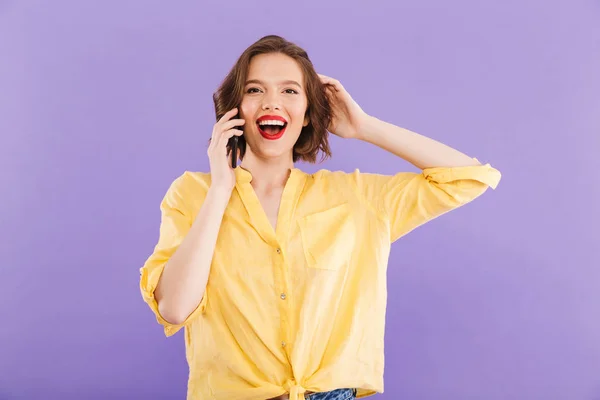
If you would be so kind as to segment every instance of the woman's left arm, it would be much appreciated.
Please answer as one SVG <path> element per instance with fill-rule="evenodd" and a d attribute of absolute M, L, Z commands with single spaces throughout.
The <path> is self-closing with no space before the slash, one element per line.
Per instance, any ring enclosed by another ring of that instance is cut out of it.
<path fill-rule="evenodd" d="M 482 194 L 490 187 L 495 189 L 501 177 L 500 172 L 488 164 L 482 165 L 479 161 L 435 140 L 379 120 L 365 113 L 337 80 L 321 76 L 334 114 L 328 130 L 341 137 L 359 139 L 376 145 L 406 160 L 423 171 L 419 173 L 398 172 L 392 175 L 354 173 L 349 175 L 361 196 L 381 218 L 385 220 L 389 229 L 389 235 L 392 242 L 419 226 L 451 210 L 468 203 Z"/>
<path fill-rule="evenodd" d="M 328 130 L 339 137 L 358 139 L 371 143 L 400 157 L 420 169 L 439 167 L 460 167 L 481 165 L 477 160 L 468 156 L 463 153 L 435 140 L 411 131 L 380 120 L 364 112 L 361 108 L 352 98 L 339 81 L 323 75 L 319 75 L 325 86 L 333 112 L 333 118 Z"/>
<path fill-rule="evenodd" d="M 362 121 L 360 126 L 356 134 L 356 138 L 375 145 L 400 157 L 420 169 L 424 169 L 438 167 L 455 167 L 474 166 L 481 165 L 477 160 L 449 146 L 435 140 L 411 131 L 380 120 L 374 117 L 366 115 Z"/>

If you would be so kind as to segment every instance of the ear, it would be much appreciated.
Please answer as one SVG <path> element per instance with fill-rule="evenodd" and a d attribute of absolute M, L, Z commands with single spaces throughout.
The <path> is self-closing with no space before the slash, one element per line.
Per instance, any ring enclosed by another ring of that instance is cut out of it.
<path fill-rule="evenodd" d="M 310 120 L 308 114 L 309 113 L 306 113 L 304 118 L 303 127 L 305 127 L 309 124 Z"/>

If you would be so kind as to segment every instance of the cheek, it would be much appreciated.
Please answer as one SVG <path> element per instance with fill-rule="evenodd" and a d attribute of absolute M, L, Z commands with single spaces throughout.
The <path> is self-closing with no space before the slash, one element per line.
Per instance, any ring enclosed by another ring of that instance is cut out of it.
<path fill-rule="evenodd" d="M 293 104 L 289 105 L 288 109 L 294 120 L 295 125 L 296 124 L 301 124 L 303 123 L 307 108 L 307 104 L 306 101 L 298 101 Z"/>
<path fill-rule="evenodd" d="M 244 98 L 241 103 L 240 106 L 240 116 L 243 118 L 247 119 L 248 117 L 251 118 L 256 114 L 257 109 L 258 105 L 257 105 L 256 101 L 252 101 L 252 99 L 246 98 Z"/>

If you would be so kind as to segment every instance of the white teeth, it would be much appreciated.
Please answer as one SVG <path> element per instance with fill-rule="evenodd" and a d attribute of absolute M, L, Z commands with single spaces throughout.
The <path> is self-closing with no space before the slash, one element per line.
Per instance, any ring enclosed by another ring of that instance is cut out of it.
<path fill-rule="evenodd" d="M 263 126 L 264 125 L 276 125 L 283 126 L 286 124 L 282 121 L 276 120 L 261 120 L 263 121 L 259 121 L 259 125 Z"/>

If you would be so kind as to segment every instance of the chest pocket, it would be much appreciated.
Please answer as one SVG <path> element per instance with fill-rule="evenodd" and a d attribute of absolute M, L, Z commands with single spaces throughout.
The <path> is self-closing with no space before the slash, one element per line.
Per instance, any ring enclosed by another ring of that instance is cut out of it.
<path fill-rule="evenodd" d="M 304 216 L 298 220 L 306 262 L 309 267 L 314 268 L 328 270 L 339 270 L 351 257 L 355 244 L 356 230 L 350 206 L 347 202 L 326 210 Z"/>

